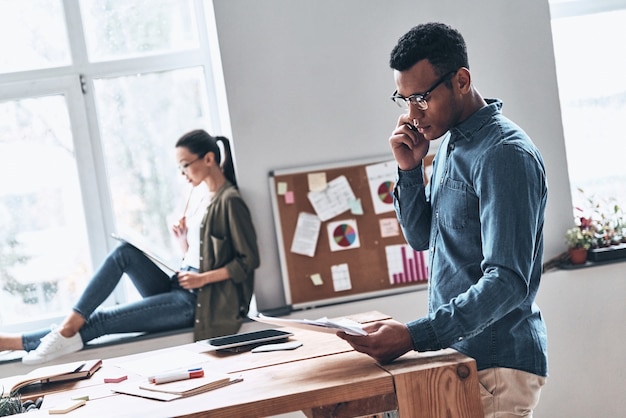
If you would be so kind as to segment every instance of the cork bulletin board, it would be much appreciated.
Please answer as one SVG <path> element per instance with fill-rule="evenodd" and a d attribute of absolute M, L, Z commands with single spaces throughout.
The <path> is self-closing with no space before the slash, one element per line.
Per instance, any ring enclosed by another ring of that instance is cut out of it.
<path fill-rule="evenodd" d="M 427 253 L 413 251 L 405 241 L 395 215 L 393 204 L 393 189 L 396 177 L 396 162 L 388 157 L 272 171 L 269 175 L 272 202 L 286 301 L 294 309 L 310 307 L 414 290 L 427 285 Z"/>

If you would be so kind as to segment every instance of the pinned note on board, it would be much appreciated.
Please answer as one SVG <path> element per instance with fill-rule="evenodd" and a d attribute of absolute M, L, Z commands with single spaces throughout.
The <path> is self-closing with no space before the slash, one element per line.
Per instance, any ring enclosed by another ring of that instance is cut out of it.
<path fill-rule="evenodd" d="M 277 194 L 280 195 L 285 195 L 288 189 L 287 188 L 287 183 L 285 182 L 279 182 L 277 185 Z"/>
<path fill-rule="evenodd" d="M 363 209 L 361 201 L 361 199 L 357 198 L 350 201 L 349 202 L 350 212 L 355 215 L 363 215 Z"/>
<path fill-rule="evenodd" d="M 346 176 L 341 175 L 327 183 L 327 187 L 322 191 L 312 191 L 307 194 L 309 200 L 319 218 L 323 221 L 328 220 L 344 212 L 350 210 L 350 202 L 357 199 Z"/>
<path fill-rule="evenodd" d="M 323 285 L 323 281 L 321 276 L 319 273 L 315 273 L 310 276 L 310 278 L 312 282 L 315 286 L 318 286 Z"/>
<path fill-rule="evenodd" d="M 301 212 L 298 217 L 296 228 L 291 248 L 291 252 L 312 257 L 314 256 L 320 229 L 321 227 L 321 221 L 316 215 L 304 212 Z"/>
<path fill-rule="evenodd" d="M 359 248 L 360 244 L 358 228 L 356 220 L 352 219 L 347 219 L 334 222 L 329 222 L 327 227 L 330 249 L 333 252 L 343 250 L 347 250 Z"/>
<path fill-rule="evenodd" d="M 399 224 L 396 218 L 384 218 L 379 220 L 380 234 L 382 238 L 398 236 L 400 232 Z"/>
<path fill-rule="evenodd" d="M 319 172 L 315 173 L 308 173 L 308 183 L 309 191 L 319 192 L 325 190 L 327 186 L 326 173 L 324 172 Z"/>
<path fill-rule="evenodd" d="M 393 159 L 389 161 L 383 162 L 366 166 L 366 171 L 371 195 L 375 213 L 379 214 L 392 211 L 394 210 L 393 201 L 393 191 L 395 184 L 395 180 L 397 169 L 397 165 Z"/>
<path fill-rule="evenodd" d="M 349 290 L 352 288 L 349 270 L 348 263 L 341 263 L 343 264 L 335 265 L 331 266 L 331 272 L 333 283 L 334 290 L 337 292 Z"/>

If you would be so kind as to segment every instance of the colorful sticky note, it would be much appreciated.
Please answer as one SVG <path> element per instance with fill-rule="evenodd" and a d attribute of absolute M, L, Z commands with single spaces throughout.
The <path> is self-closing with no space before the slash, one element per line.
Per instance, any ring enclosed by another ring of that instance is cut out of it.
<path fill-rule="evenodd" d="M 349 203 L 351 213 L 357 215 L 361 215 L 363 214 L 363 210 L 361 202 L 361 199 L 357 198 L 356 199 L 350 200 Z"/>
<path fill-rule="evenodd" d="M 293 191 L 287 191 L 284 195 L 284 200 L 286 204 L 293 204 L 295 200 Z"/>
<path fill-rule="evenodd" d="M 308 177 L 308 181 L 309 191 L 321 191 L 325 190 L 327 186 L 326 173 L 324 172 L 320 172 L 318 173 L 309 173 L 307 177 Z"/>
<path fill-rule="evenodd" d="M 284 195 L 287 191 L 287 183 L 285 182 L 279 182 L 277 185 L 277 194 L 280 195 Z"/>
<path fill-rule="evenodd" d="M 318 286 L 323 284 L 323 281 L 320 274 L 318 273 L 314 274 L 313 274 L 310 276 L 311 280 L 315 286 Z"/>
<path fill-rule="evenodd" d="M 106 377 L 104 379 L 104 383 L 118 383 L 128 379 L 127 375 L 122 375 L 118 376 L 114 376 Z"/>

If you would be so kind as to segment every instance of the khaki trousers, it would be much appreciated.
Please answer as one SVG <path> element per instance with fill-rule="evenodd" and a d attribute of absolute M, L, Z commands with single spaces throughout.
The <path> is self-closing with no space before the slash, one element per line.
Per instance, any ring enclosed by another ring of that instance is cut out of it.
<path fill-rule="evenodd" d="M 478 372 L 478 377 L 480 384 L 480 389 L 485 418 L 500 418 L 525 417 L 532 418 L 534 409 L 538 403 L 542 386 L 545 384 L 547 378 L 530 373 L 508 368 L 490 368 Z"/>

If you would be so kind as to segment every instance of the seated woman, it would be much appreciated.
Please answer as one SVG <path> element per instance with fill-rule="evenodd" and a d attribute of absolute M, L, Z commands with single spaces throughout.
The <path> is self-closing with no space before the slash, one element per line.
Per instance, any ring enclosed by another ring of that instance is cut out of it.
<path fill-rule="evenodd" d="M 171 278 L 140 251 L 128 244 L 120 244 L 105 260 L 88 284 L 72 311 L 57 328 L 14 334 L 0 334 L 0 350 L 27 350 L 22 362 L 31 365 L 39 364 L 82 349 L 86 342 L 106 334 L 134 332 L 155 332 L 194 326 L 194 340 L 236 333 L 247 315 L 253 291 L 255 270 L 260 264 L 255 230 L 252 223 L 249 210 L 238 191 L 229 141 L 223 137 L 213 137 L 201 129 L 184 134 L 176 143 L 176 156 L 181 172 L 194 187 L 204 182 L 208 187 L 210 199 L 205 206 L 182 219 L 171 228 L 186 253 L 180 270 Z M 116 287 L 123 273 L 127 274 L 142 296 L 141 300 L 120 305 L 97 309 Z M 222 142 L 225 156 L 222 160 L 218 142 Z"/>

